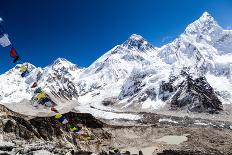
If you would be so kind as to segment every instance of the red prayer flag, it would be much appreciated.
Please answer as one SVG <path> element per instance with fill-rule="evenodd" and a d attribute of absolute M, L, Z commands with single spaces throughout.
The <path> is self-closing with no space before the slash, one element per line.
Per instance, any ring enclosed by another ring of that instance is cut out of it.
<path fill-rule="evenodd" d="M 10 50 L 10 55 L 12 58 L 16 58 L 18 56 L 16 50 L 12 47 Z"/>
<path fill-rule="evenodd" d="M 56 112 L 54 113 L 58 113 L 57 109 L 55 107 L 51 107 L 51 111 Z"/>
<path fill-rule="evenodd" d="M 33 88 L 37 87 L 37 83 L 35 82 L 36 83 L 32 83 L 34 84 L 30 87 Z"/>

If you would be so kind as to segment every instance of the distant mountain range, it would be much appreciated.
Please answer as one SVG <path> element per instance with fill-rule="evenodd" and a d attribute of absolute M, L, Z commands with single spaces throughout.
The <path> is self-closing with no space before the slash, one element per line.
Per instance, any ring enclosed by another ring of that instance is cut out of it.
<path fill-rule="evenodd" d="M 225 30 L 219 26 L 212 16 L 206 11 L 199 19 L 190 24 L 180 36 L 170 43 L 159 48 L 155 47 L 140 35 L 133 34 L 123 43 L 114 47 L 86 68 L 81 68 L 65 59 L 59 58 L 50 65 L 44 68 L 35 67 L 31 64 L 27 63 L 30 73 L 26 78 L 22 78 L 19 72 L 20 64 L 0 76 L 0 103 L 7 105 L 14 103 L 20 103 L 31 100 L 33 93 L 31 86 L 33 81 L 37 81 L 38 85 L 55 99 L 58 108 L 69 102 L 75 103 L 77 105 L 90 105 L 99 108 L 121 108 L 133 110 L 148 109 L 158 109 L 167 105 L 172 109 L 183 108 L 190 111 L 205 112 L 215 112 L 223 110 L 223 104 L 230 104 L 232 97 L 232 82 L 231 78 L 232 72 L 232 30 Z"/>

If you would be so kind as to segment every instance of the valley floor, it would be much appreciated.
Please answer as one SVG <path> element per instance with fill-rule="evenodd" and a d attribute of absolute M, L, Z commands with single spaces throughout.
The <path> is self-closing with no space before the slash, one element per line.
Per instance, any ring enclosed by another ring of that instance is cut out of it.
<path fill-rule="evenodd" d="M 125 151 L 127 150 L 134 154 L 134 153 L 138 154 L 141 149 L 144 155 L 167 154 L 169 153 L 164 153 L 171 150 L 174 152 L 175 149 L 177 155 L 178 154 L 181 155 L 191 153 L 196 155 L 201 154 L 212 154 L 219 155 L 232 154 L 232 132 L 227 129 L 222 129 L 197 127 L 193 127 L 167 126 L 162 126 L 156 127 L 152 126 L 148 127 L 127 127 L 111 128 L 105 129 L 113 135 L 112 143 L 113 143 L 120 148 Z M 186 140 L 179 144 L 175 143 L 175 141 L 178 141 L 178 136 L 187 136 Z M 168 141 L 162 141 L 161 138 L 165 136 L 175 136 L 174 144 L 172 138 Z"/>
<path fill-rule="evenodd" d="M 232 154 L 232 119 L 229 119 L 231 115 L 229 111 L 231 107 L 228 105 L 225 111 L 219 114 L 196 114 L 179 111 L 170 111 L 164 108 L 158 112 L 127 112 L 107 110 L 100 110 L 90 106 L 87 112 L 92 113 L 94 117 L 88 114 L 78 112 L 77 109 L 72 112 L 64 112 L 64 116 L 72 122 L 81 126 L 87 129 L 103 144 L 117 148 L 122 152 L 130 151 L 133 154 L 139 154 L 140 149 L 144 155 L 212 155 L 228 155 Z M 20 154 L 36 154 L 37 152 L 45 154 L 62 154 L 66 155 L 75 154 L 91 154 L 90 152 L 97 154 L 102 151 L 109 152 L 108 147 L 99 148 L 98 144 L 93 144 L 83 143 L 78 140 L 72 132 L 67 131 L 66 127 L 54 120 L 53 117 L 27 117 L 14 112 L 0 105 L 0 153 L 11 154 L 15 154 L 17 150 Z M 81 150 L 86 152 L 82 153 L 76 152 Z M 82 107 L 79 110 L 87 110 Z"/>
<path fill-rule="evenodd" d="M 232 106 L 228 105 L 224 105 L 225 111 L 218 114 L 193 113 L 189 113 L 181 111 L 170 111 L 166 107 L 159 111 L 147 112 L 140 113 L 134 112 L 124 112 L 130 114 L 137 115 L 141 117 L 141 119 L 135 120 L 124 120 L 126 119 L 103 120 L 106 124 L 110 124 L 113 126 L 104 129 L 112 135 L 111 143 L 115 146 L 119 148 L 124 151 L 129 151 L 134 154 L 138 154 L 141 149 L 144 155 L 153 155 L 157 154 L 164 155 L 186 155 L 184 154 L 206 155 L 211 154 L 220 155 L 232 154 L 232 116 L 230 112 L 232 107 Z M 122 113 L 117 111 L 116 113 Z"/>

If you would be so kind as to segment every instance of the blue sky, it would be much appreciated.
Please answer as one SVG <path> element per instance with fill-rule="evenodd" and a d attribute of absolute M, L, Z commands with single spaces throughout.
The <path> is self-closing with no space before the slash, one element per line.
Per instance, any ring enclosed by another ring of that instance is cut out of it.
<path fill-rule="evenodd" d="M 24 61 L 29 62 L 37 66 L 43 67 L 50 64 L 58 57 L 63 57 L 80 66 L 87 67 L 95 60 L 114 46 L 123 42 L 133 33 L 139 34 L 158 47 L 171 41 L 181 33 L 183 32 L 186 26 L 201 16 L 204 11 L 208 11 L 218 22 L 222 27 L 227 28 L 232 27 L 232 1 L 228 0 L 136 0 L 19 0 L 0 0 L 0 15 L 4 20 L 4 27 L 8 34 L 14 46 Z M 0 47 L 0 73 L 7 71 L 14 66 L 9 55 L 9 48 L 4 48 Z"/>

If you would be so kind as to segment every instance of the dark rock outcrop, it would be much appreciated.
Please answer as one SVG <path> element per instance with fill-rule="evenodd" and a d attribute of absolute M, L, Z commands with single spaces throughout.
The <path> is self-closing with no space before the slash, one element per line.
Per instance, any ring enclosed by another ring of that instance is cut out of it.
<path fill-rule="evenodd" d="M 10 116 L 9 117 L 9 118 L 6 122 L 3 127 L 3 131 L 7 133 L 9 133 L 13 132 L 18 136 L 24 139 L 37 138 L 42 138 L 45 140 L 53 140 L 54 137 L 57 137 L 62 136 L 63 132 L 68 132 L 68 128 L 60 123 L 52 117 L 38 117 L 28 120 L 28 121 L 20 117 Z M 101 128 L 105 125 L 102 122 L 94 118 L 91 114 L 83 113 L 74 113 L 70 112 L 68 113 L 63 115 L 69 120 L 70 123 L 75 124 L 81 124 L 82 126 L 86 126 L 87 128 L 91 128 L 95 129 L 97 128 Z"/>
<path fill-rule="evenodd" d="M 8 109 L 2 105 L 0 105 L 0 111 L 3 115 L 0 116 L 0 132 L 3 132 L 4 138 L 4 142 L 9 142 L 13 145 L 0 146 L 0 151 L 3 151 L 7 153 L 11 151 L 16 152 L 23 154 L 33 154 L 33 151 L 46 150 L 52 153 L 59 154 L 65 154 L 73 149 L 73 148 L 67 145 L 71 143 L 75 148 L 76 151 L 73 152 L 73 154 L 77 154 L 84 155 L 91 154 L 90 150 L 86 152 L 85 151 L 81 151 L 80 142 L 77 135 L 69 129 L 68 124 L 73 124 L 74 125 L 82 128 L 82 132 L 92 135 L 98 140 L 98 138 L 106 140 L 110 138 L 111 135 L 102 129 L 106 125 L 102 122 L 93 117 L 91 114 L 85 113 L 75 113 L 71 112 L 63 114 L 70 123 L 64 125 L 57 120 L 53 117 L 37 117 L 31 118 L 27 116 L 23 116 Z M 32 144 L 28 149 L 24 148 L 23 144 L 28 145 Z M 15 141 L 20 141 L 21 144 L 15 143 Z"/>
<path fill-rule="evenodd" d="M 213 89 L 207 81 L 205 77 L 201 77 L 196 79 L 193 79 L 189 76 L 187 76 L 185 81 L 181 83 L 180 87 L 179 88 L 171 99 L 171 105 L 172 109 L 180 108 L 185 107 L 187 106 L 188 110 L 192 112 L 204 112 L 215 113 L 223 109 L 221 101 L 218 98 L 216 94 Z"/>
<path fill-rule="evenodd" d="M 103 105 L 106 106 L 111 106 L 115 104 L 117 102 L 117 98 L 111 97 L 113 98 L 105 98 L 102 102 Z"/>
<path fill-rule="evenodd" d="M 159 93 L 159 97 L 160 97 L 162 101 L 167 101 L 171 96 L 177 89 L 177 88 L 173 86 L 173 82 L 178 78 L 172 76 L 170 77 L 168 82 L 164 81 L 162 81 L 161 85 L 160 83 Z"/>

